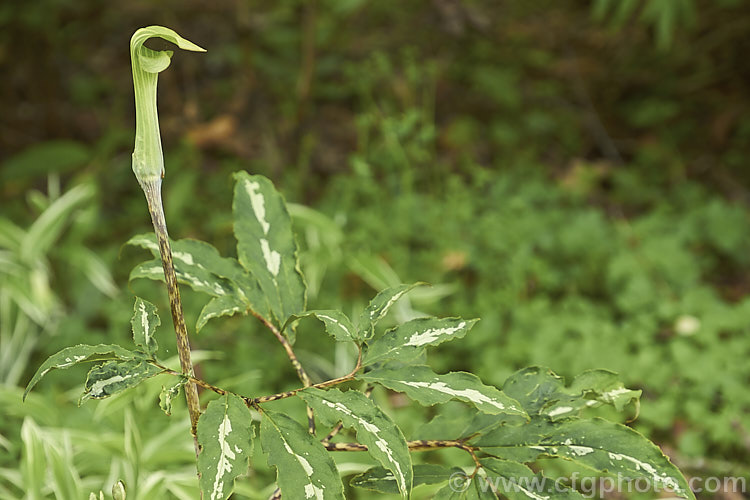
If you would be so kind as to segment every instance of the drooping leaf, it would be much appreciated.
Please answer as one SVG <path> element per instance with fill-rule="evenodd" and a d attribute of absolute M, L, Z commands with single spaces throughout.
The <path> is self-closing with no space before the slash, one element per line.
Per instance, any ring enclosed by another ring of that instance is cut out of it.
<path fill-rule="evenodd" d="M 517 372 L 507 379 L 502 391 L 520 402 L 530 415 L 545 415 L 554 420 L 575 416 L 582 408 L 610 404 L 620 410 L 632 400 L 638 401 L 641 391 L 626 389 L 615 373 L 604 370 L 593 370 L 585 372 L 578 376 L 569 387 L 565 386 L 563 379 L 545 368 L 529 367 Z"/>
<path fill-rule="evenodd" d="M 200 331 L 210 319 L 223 316 L 231 316 L 239 312 L 245 312 L 247 309 L 247 304 L 241 301 L 234 296 L 213 297 L 203 308 L 200 313 L 196 325 L 196 333 Z"/>
<path fill-rule="evenodd" d="M 38 383 L 40 379 L 50 371 L 54 369 L 66 369 L 79 363 L 109 360 L 139 360 L 144 358 L 143 354 L 127 350 L 117 345 L 102 344 L 96 345 L 90 345 L 80 344 L 75 346 L 64 348 L 51 356 L 39 367 L 27 386 L 24 392 L 23 399 L 25 399 L 31 389 Z"/>
<path fill-rule="evenodd" d="M 89 399 L 102 399 L 137 385 L 143 381 L 161 372 L 161 369 L 143 360 L 129 360 L 127 361 L 111 361 L 95 367 L 89 371 L 84 387 L 84 392 L 79 400 L 79 404 Z"/>
<path fill-rule="evenodd" d="M 302 426 L 284 414 L 264 411 L 261 421 L 261 444 L 268 457 L 268 464 L 277 468 L 277 482 L 283 498 L 298 499 L 330 500 L 344 499 L 342 482 L 336 466 L 326 449 Z"/>
<path fill-rule="evenodd" d="M 375 466 L 363 473 L 356 476 L 351 479 L 349 484 L 352 486 L 382 493 L 393 494 L 399 494 L 399 491 L 396 479 L 391 471 L 380 466 Z M 437 484 L 448 480 L 452 474 L 460 473 L 462 470 L 456 467 L 450 468 L 445 466 L 434 464 L 415 464 L 413 467 L 413 485 L 414 487 L 424 484 Z"/>
<path fill-rule="evenodd" d="M 303 314 L 295 315 L 290 316 L 284 325 L 282 332 L 290 324 L 302 318 L 313 316 L 317 318 L 324 323 L 327 333 L 340 342 L 353 341 L 357 338 L 357 331 L 351 321 L 343 312 L 336 310 L 315 310 L 308 311 Z"/>
<path fill-rule="evenodd" d="M 237 250 L 240 264 L 257 279 L 269 302 L 271 310 L 280 326 L 291 315 L 305 311 L 306 294 L 304 280 L 299 267 L 297 252 L 297 245 L 292 232 L 291 220 L 283 198 L 268 179 L 258 175 L 252 176 L 243 171 L 234 174 L 236 181 L 233 204 L 234 222 L 234 232 L 238 243 Z"/>
<path fill-rule="evenodd" d="M 134 343 L 142 348 L 146 353 L 151 355 L 155 354 L 158 348 L 158 344 L 154 337 L 156 329 L 160 324 L 160 319 L 157 313 L 157 308 L 153 304 L 136 296 L 134 307 L 134 313 L 131 322 Z"/>
<path fill-rule="evenodd" d="M 326 391 L 311 388 L 300 392 L 299 395 L 307 404 L 313 408 L 322 419 L 332 425 L 340 421 L 345 427 L 354 428 L 359 442 L 367 446 L 369 454 L 384 467 L 393 473 L 402 496 L 409 497 L 412 485 L 412 465 L 407 443 L 400 429 L 387 415 L 362 393 L 355 391 L 342 392 L 337 389 L 330 389 Z"/>
<path fill-rule="evenodd" d="M 188 285 L 194 290 L 215 297 L 232 297 L 237 303 L 242 302 L 250 309 L 265 317 L 269 315 L 268 303 L 256 280 L 242 267 L 236 259 L 221 256 L 216 248 L 206 242 L 190 239 L 182 239 L 170 241 L 178 282 Z M 156 258 L 138 265 L 131 271 L 130 279 L 143 278 L 164 281 L 164 276 L 160 256 L 159 246 L 154 233 L 133 236 L 126 244 L 141 247 L 150 251 Z M 240 311 L 239 307 L 235 312 Z"/>
<path fill-rule="evenodd" d="M 183 386 L 187 383 L 187 379 L 180 376 L 178 381 L 169 387 L 163 385 L 159 397 L 159 405 L 162 410 L 167 416 L 171 416 L 172 404 L 173 399 L 179 395 L 180 389 Z"/>
<path fill-rule="evenodd" d="M 241 398 L 228 392 L 220 398 L 209 403 L 206 410 L 200 417 L 197 428 L 197 438 L 201 449 L 198 459 L 199 480 L 202 497 L 206 500 L 225 500 L 231 495 L 234 485 L 234 479 L 247 472 L 249 461 L 252 451 L 252 442 L 254 435 L 250 411 Z"/>
<path fill-rule="evenodd" d="M 359 320 L 359 335 L 362 336 L 356 340 L 370 340 L 374 335 L 374 327 L 387 313 L 396 301 L 416 286 L 427 285 L 424 283 L 415 283 L 413 284 L 404 284 L 382 290 L 371 301 L 362 313 Z"/>
<path fill-rule="evenodd" d="M 367 366 L 377 362 L 395 359 L 401 362 L 407 362 L 415 358 L 424 351 L 425 346 L 432 346 L 463 337 L 478 320 L 466 320 L 459 318 L 419 318 L 407 322 L 395 328 L 388 331 L 381 337 L 372 342 L 369 346 L 363 360 L 363 365 Z"/>
<path fill-rule="evenodd" d="M 368 382 L 381 384 L 393 390 L 404 392 L 411 398 L 425 405 L 444 403 L 452 399 L 460 400 L 471 404 L 481 411 L 487 413 L 527 416 L 520 404 L 496 388 L 483 384 L 479 378 L 473 374 L 462 372 L 453 372 L 441 375 L 435 374 L 430 367 L 422 365 L 401 367 L 393 369 L 385 367 L 361 374 L 357 378 Z"/>
<path fill-rule="evenodd" d="M 543 416 L 524 426 L 506 426 L 495 429 L 484 435 L 472 440 L 472 444 L 480 447 L 484 451 L 496 457 L 519 462 L 531 462 L 542 456 L 561 457 L 602 473 L 619 474 L 627 478 L 645 478 L 656 488 L 669 488 L 682 498 L 694 499 L 686 480 L 659 448 L 639 433 L 625 426 L 598 418 L 583 420 L 565 420 L 554 422 Z"/>
<path fill-rule="evenodd" d="M 585 497 L 579 493 L 568 488 L 561 482 L 545 477 L 541 473 L 536 474 L 528 467 L 520 463 L 491 457 L 480 459 L 480 461 L 487 475 L 486 485 L 491 485 L 499 493 L 511 500 L 538 500 L 544 498 L 559 500 L 581 500 Z"/>

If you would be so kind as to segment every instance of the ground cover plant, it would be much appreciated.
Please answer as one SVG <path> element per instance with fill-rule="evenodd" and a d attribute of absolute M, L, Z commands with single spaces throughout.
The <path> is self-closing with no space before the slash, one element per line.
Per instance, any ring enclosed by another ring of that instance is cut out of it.
<path fill-rule="evenodd" d="M 179 370 L 157 356 L 159 347 L 155 334 L 161 321 L 153 304 L 137 296 L 131 321 L 134 348 L 114 344 L 80 345 L 65 348 L 44 362 L 27 386 L 24 396 L 50 371 L 69 368 L 80 363 L 100 362 L 89 371 L 80 400 L 103 399 L 162 375 L 172 377 L 160 395 L 162 409 L 169 415 L 173 398 L 181 391 L 185 392 L 203 498 L 229 498 L 236 478 L 246 472 L 255 434 L 259 433 L 262 452 L 277 472 L 277 498 L 343 498 L 344 488 L 330 452 L 367 452 L 376 465 L 350 481 L 352 486 L 409 497 L 414 486 L 437 483 L 436 498 L 495 498 L 498 493 L 511 498 L 582 498 L 581 494 L 560 481 L 542 483 L 539 492 L 524 487 L 525 481 L 540 476 L 526 465 L 542 457 L 567 459 L 597 472 L 649 480 L 654 489 L 668 489 L 681 498 L 694 498 L 685 479 L 653 443 L 624 425 L 586 416 L 585 409 L 609 404 L 617 410 L 637 401 L 641 392 L 625 388 L 613 373 L 601 370 L 583 372 L 568 385 L 546 368 L 532 367 L 513 373 L 500 388 L 486 385 L 476 376 L 465 372 L 435 373 L 426 363 L 425 348 L 466 336 L 478 320 L 447 317 L 417 317 L 384 332 L 376 327 L 398 300 L 422 283 L 394 286 L 378 292 L 354 322 L 339 309 L 306 309 L 306 285 L 300 267 L 287 204 L 268 179 L 242 171 L 235 174 L 233 216 L 238 258 L 222 257 L 212 245 L 198 240 L 169 240 L 162 204 L 161 187 L 164 170 L 156 109 L 156 78 L 170 64 L 171 52 L 155 52 L 142 45 L 148 37 L 161 37 L 186 50 L 203 50 L 167 28 L 153 27 L 137 31 L 131 42 L 137 118 L 133 171 L 145 194 L 156 234 L 131 237 L 128 243 L 152 251 L 154 259 L 136 266 L 130 277 L 165 280 L 177 342 Z M 300 388 L 268 395 L 241 395 L 195 376 L 178 282 L 210 297 L 197 318 L 196 332 L 217 317 L 241 314 L 252 316 L 262 323 L 277 340 L 300 379 Z M 470 417 L 440 421 L 441 438 L 409 441 L 396 423 L 370 396 L 373 386 L 387 387 L 425 405 L 440 405 L 456 399 L 472 407 Z M 314 384 L 294 352 L 297 323 L 309 317 L 318 319 L 334 342 L 353 345 L 357 358 L 350 373 Z M 412 464 L 411 452 L 455 447 L 471 456 L 472 465 L 465 470 L 433 464 Z M 273 408 L 274 403 L 296 397 L 307 407 L 306 425 Z M 197 386 L 219 395 L 201 410 Z M 353 428 L 357 441 L 337 440 L 343 428 Z M 126 494 L 118 481 L 112 495 L 120 499 Z"/>

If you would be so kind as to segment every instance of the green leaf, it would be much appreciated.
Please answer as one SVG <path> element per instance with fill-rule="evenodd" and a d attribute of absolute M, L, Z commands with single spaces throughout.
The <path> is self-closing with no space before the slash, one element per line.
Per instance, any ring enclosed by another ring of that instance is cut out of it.
<path fill-rule="evenodd" d="M 268 464 L 277 468 L 277 482 L 283 498 L 296 499 L 333 500 L 344 499 L 343 488 L 338 470 L 327 450 L 306 429 L 285 414 L 263 411 L 260 430 L 262 447 L 268 458 Z"/>
<path fill-rule="evenodd" d="M 396 391 L 404 392 L 411 398 L 424 405 L 430 405 L 447 402 L 452 399 L 457 399 L 474 405 L 480 411 L 491 414 L 503 414 L 527 416 L 519 403 L 508 396 L 495 387 L 484 385 L 478 377 L 472 374 L 463 372 L 453 372 L 441 375 L 435 374 L 429 366 L 406 366 L 394 369 L 384 368 L 376 369 L 358 376 L 358 379 L 373 383 L 378 383 Z"/>
<path fill-rule="evenodd" d="M 136 296 L 134 307 L 134 314 L 131 321 L 134 343 L 138 346 L 142 347 L 147 354 L 154 355 L 158 349 L 158 344 L 154 337 L 156 329 L 160 324 L 160 319 L 157 313 L 157 308 L 153 304 Z"/>
<path fill-rule="evenodd" d="M 566 487 L 561 482 L 545 477 L 541 474 L 536 474 L 528 467 L 517 462 L 503 460 L 491 457 L 480 459 L 480 461 L 488 477 L 488 483 L 510 500 L 538 500 L 542 498 L 553 498 L 557 500 L 579 500 L 585 498 L 581 494 Z"/>
<path fill-rule="evenodd" d="M 43 142 L 38 142 L 28 148 L 4 161 L 0 170 L 0 179 L 6 180 L 27 179 L 38 179 L 51 173 L 62 173 L 85 165 L 92 154 L 85 144 L 67 140 L 52 140 Z"/>
<path fill-rule="evenodd" d="M 234 232 L 238 243 L 237 250 L 240 264 L 257 279 L 270 304 L 271 309 L 279 325 L 283 324 L 289 316 L 305 311 L 305 284 L 299 266 L 297 254 L 297 245 L 292 232 L 291 220 L 283 198 L 275 189 L 270 180 L 260 175 L 251 176 L 247 172 L 241 171 L 234 174 L 236 181 L 233 204 L 234 222 Z"/>
<path fill-rule="evenodd" d="M 492 492 L 491 485 L 484 477 L 477 475 L 471 478 L 463 472 L 459 471 L 451 477 L 447 485 L 436 492 L 432 499 L 437 500 L 497 500 L 497 496 Z M 534 500 L 542 500 L 542 496 Z"/>
<path fill-rule="evenodd" d="M 143 358 L 142 354 L 127 350 L 117 345 L 102 344 L 96 345 L 88 345 L 80 344 L 75 346 L 64 348 L 48 358 L 37 370 L 25 389 L 23 397 L 24 401 L 30 391 L 39 381 L 44 376 L 50 371 L 54 369 L 66 369 L 79 363 L 109 360 L 134 360 Z"/>
<path fill-rule="evenodd" d="M 162 410 L 167 416 L 171 416 L 172 404 L 173 399 L 179 395 L 180 389 L 183 386 L 187 383 L 187 379 L 180 376 L 178 382 L 168 387 L 163 385 L 159 397 L 159 405 Z"/>
<path fill-rule="evenodd" d="M 626 389 L 615 373 L 604 370 L 593 370 L 585 372 L 575 378 L 570 387 L 566 387 L 562 378 L 545 368 L 537 367 L 529 367 L 516 372 L 504 384 L 503 391 L 521 403 L 529 415 L 545 415 L 554 420 L 576 416 L 582 408 L 610 404 L 620 410 L 632 400 L 638 401 L 641 391 Z"/>
<path fill-rule="evenodd" d="M 206 410 L 200 417 L 197 428 L 197 438 L 201 449 L 198 459 L 199 480 L 202 497 L 207 500 L 225 500 L 231 495 L 235 478 L 247 472 L 254 434 L 251 414 L 241 397 L 228 393 L 218 399 L 210 402 Z"/>
<path fill-rule="evenodd" d="M 234 312 L 238 312 L 250 309 L 265 317 L 269 316 L 268 303 L 256 280 L 244 270 L 236 259 L 221 256 L 216 248 L 206 242 L 190 239 L 170 240 L 173 252 L 173 260 L 178 281 L 189 286 L 194 290 L 215 297 L 230 297 L 235 304 L 243 303 L 247 306 L 241 310 L 238 306 Z M 126 244 L 141 247 L 150 251 L 156 258 L 136 266 L 130 274 L 130 279 L 143 278 L 164 281 L 164 277 L 157 240 L 154 233 L 133 236 Z M 223 304 L 228 304 L 231 299 L 227 299 Z M 215 304 L 208 309 L 213 309 Z"/>
<path fill-rule="evenodd" d="M 342 392 L 337 389 L 330 389 L 326 391 L 310 388 L 297 394 L 310 406 L 315 409 L 320 417 L 332 425 L 340 421 L 346 427 L 354 428 L 359 442 L 367 446 L 369 454 L 384 467 L 393 473 L 402 496 L 408 497 L 412 487 L 412 465 L 407 443 L 400 429 L 387 415 L 362 393 L 355 391 Z"/>
<path fill-rule="evenodd" d="M 379 466 L 375 466 L 363 473 L 356 476 L 351 479 L 349 484 L 354 487 L 362 488 L 381 493 L 394 494 L 398 494 L 399 491 L 396 479 L 391 471 Z M 460 473 L 462 470 L 456 467 L 450 468 L 441 465 L 433 464 L 415 464 L 413 467 L 413 485 L 414 487 L 424 484 L 437 484 L 448 480 L 452 474 Z"/>
<path fill-rule="evenodd" d="M 409 291 L 417 286 L 426 285 L 426 283 L 415 283 L 413 284 L 403 284 L 383 290 L 376 295 L 361 314 L 359 322 L 359 331 L 361 336 L 358 340 L 370 340 L 374 335 L 374 325 L 385 316 L 394 303 Z"/>
<path fill-rule="evenodd" d="M 243 312 L 247 311 L 247 304 L 241 301 L 234 296 L 213 297 L 203 308 L 200 313 L 196 325 L 196 333 L 200 331 L 210 319 L 223 316 L 231 316 L 239 312 Z"/>
<path fill-rule="evenodd" d="M 535 461 L 539 456 L 560 457 L 602 473 L 619 474 L 627 478 L 646 478 L 654 488 L 669 488 L 682 498 L 695 499 L 685 479 L 659 448 L 639 433 L 625 426 L 598 418 L 587 420 L 566 420 L 555 422 L 543 417 L 536 419 L 529 424 L 517 427 L 509 426 L 500 427 L 472 441 L 472 445 L 479 446 L 485 452 L 499 458 L 522 462 Z"/>
<path fill-rule="evenodd" d="M 137 385 L 143 381 L 161 372 L 161 369 L 145 361 L 139 360 L 131 360 L 127 361 L 111 361 L 95 367 L 89 371 L 84 388 L 84 392 L 79 400 L 79 404 L 89 399 L 102 399 Z"/>
<path fill-rule="evenodd" d="M 323 322 L 326 328 L 326 332 L 340 342 L 354 341 L 357 337 L 357 332 L 354 326 L 350 320 L 343 312 L 336 310 L 315 310 L 300 314 L 290 316 L 282 328 L 282 332 L 289 325 L 302 318 L 313 316 Z"/>
<path fill-rule="evenodd" d="M 459 318 L 419 318 L 407 322 L 386 332 L 383 336 L 375 340 L 368 348 L 363 360 L 364 366 L 387 360 L 396 359 L 400 362 L 408 362 L 421 354 L 426 346 L 432 346 L 464 336 L 478 320 L 466 320 Z"/>

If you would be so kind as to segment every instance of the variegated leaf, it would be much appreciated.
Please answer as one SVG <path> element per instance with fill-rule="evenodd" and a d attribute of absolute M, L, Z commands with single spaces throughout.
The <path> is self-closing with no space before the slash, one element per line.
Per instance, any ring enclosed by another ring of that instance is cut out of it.
<path fill-rule="evenodd" d="M 257 282 L 239 263 L 236 259 L 221 256 L 216 248 L 207 243 L 191 239 L 171 240 L 173 259 L 178 281 L 191 287 L 196 291 L 215 297 L 232 297 L 247 304 L 250 309 L 265 317 L 269 316 L 268 304 Z M 131 271 L 130 279 L 143 278 L 165 281 L 157 241 L 154 233 L 133 236 L 127 243 L 134 246 L 139 246 L 150 251 L 156 258 L 138 265 Z"/>
<path fill-rule="evenodd" d="M 90 345 L 80 344 L 75 346 L 65 348 L 50 357 L 39 367 L 27 386 L 24 392 L 23 399 L 25 399 L 31 389 L 38 383 L 40 379 L 50 371 L 54 369 L 66 369 L 79 363 L 100 361 L 107 360 L 139 360 L 144 358 L 143 354 L 127 350 L 117 345 L 102 344 L 96 345 Z"/>
<path fill-rule="evenodd" d="M 396 479 L 391 471 L 379 466 L 375 466 L 365 472 L 354 477 L 350 481 L 350 485 L 356 487 L 387 494 L 398 494 L 399 491 Z M 424 484 L 437 484 L 449 480 L 451 475 L 461 473 L 461 469 L 456 467 L 450 468 L 441 465 L 433 464 L 415 464 L 413 467 L 413 485 L 414 487 Z"/>
<path fill-rule="evenodd" d="M 480 411 L 491 414 L 502 414 L 528 416 L 519 403 L 494 387 L 484 385 L 478 377 L 472 374 L 463 372 L 453 372 L 441 375 L 435 374 L 429 366 L 406 366 L 394 369 L 382 368 L 361 374 L 357 378 L 368 382 L 381 384 L 393 390 L 404 392 L 411 398 L 425 405 L 444 403 L 452 399 L 457 399 L 474 405 Z"/>
<path fill-rule="evenodd" d="M 241 397 L 228 393 L 218 399 L 210 402 L 206 410 L 200 417 L 197 428 L 197 438 L 201 449 L 198 459 L 199 482 L 203 500 L 225 500 L 232 494 L 235 478 L 247 472 L 254 434 L 251 414 Z"/>
<path fill-rule="evenodd" d="M 459 318 L 419 318 L 407 322 L 395 328 L 388 331 L 381 337 L 372 342 L 369 346 L 363 360 L 365 366 L 378 362 L 395 359 L 401 362 L 408 362 L 421 354 L 426 346 L 434 346 L 458 338 L 462 338 L 478 320 L 467 320 Z"/>
<path fill-rule="evenodd" d="M 95 367 L 89 371 L 84 388 L 84 392 L 79 400 L 79 404 L 89 399 L 102 399 L 137 385 L 143 381 L 161 372 L 161 369 L 145 361 L 136 360 L 128 361 L 111 361 Z"/>
<path fill-rule="evenodd" d="M 604 370 L 591 370 L 583 373 L 574 379 L 570 386 L 566 387 L 563 379 L 544 367 L 528 367 L 517 372 L 507 379 L 503 387 L 504 392 L 520 402 L 530 415 L 544 415 L 554 420 L 577 416 L 582 408 L 610 404 L 620 410 L 631 401 L 638 403 L 641 391 L 626 389 L 615 373 Z"/>
<path fill-rule="evenodd" d="M 238 242 L 237 251 L 240 264 L 257 279 L 270 304 L 271 310 L 280 326 L 290 315 L 297 314 L 305 310 L 306 293 L 304 280 L 300 270 L 297 254 L 297 245 L 292 232 L 291 220 L 283 198 L 268 179 L 258 175 L 252 176 L 242 170 L 234 175 L 236 181 L 233 204 L 235 238 Z"/>
<path fill-rule="evenodd" d="M 275 467 L 277 471 L 277 482 L 283 498 L 296 499 L 331 500 L 344 499 L 342 482 L 336 466 L 325 448 L 302 426 L 284 414 L 264 411 L 261 420 L 261 444 L 268 457 L 268 464 Z"/>
<path fill-rule="evenodd" d="M 155 354 L 158 348 L 158 344 L 154 337 L 156 329 L 160 324 L 160 319 L 157 313 L 157 308 L 153 304 L 136 296 L 134 307 L 134 314 L 131 320 L 134 344 L 141 347 L 147 353 L 151 355 Z"/>
<path fill-rule="evenodd" d="M 360 337 L 355 340 L 370 340 L 374 335 L 374 327 L 377 322 L 383 318 L 394 304 L 409 291 L 417 286 L 426 285 L 425 283 L 415 283 L 413 284 L 403 284 L 383 290 L 376 295 L 361 314 L 359 321 L 359 333 Z"/>
<path fill-rule="evenodd" d="M 187 383 L 187 379 L 181 376 L 180 376 L 177 382 L 170 386 L 163 386 L 159 396 L 159 405 L 162 410 L 167 416 L 171 416 L 172 404 L 173 399 L 179 395 L 181 387 Z"/>
<path fill-rule="evenodd" d="M 528 467 L 521 463 L 489 457 L 479 460 L 490 481 L 484 485 L 491 484 L 503 495 L 510 500 L 542 500 L 546 499 L 565 500 L 581 500 L 586 497 L 573 490 L 566 488 L 562 484 L 544 476 L 540 473 L 536 474 Z"/>
<path fill-rule="evenodd" d="M 315 310 L 308 311 L 303 314 L 295 315 L 290 316 L 282 328 L 282 332 L 291 324 L 302 318 L 313 316 L 323 322 L 326 328 L 326 332 L 340 342 L 354 341 L 357 336 L 357 331 L 352 323 L 349 319 L 343 312 L 336 310 Z"/>
<path fill-rule="evenodd" d="M 625 478 L 646 478 L 654 488 L 669 489 L 681 498 L 694 499 L 686 480 L 659 448 L 639 433 L 625 426 L 598 418 L 587 420 L 566 420 L 554 422 L 544 417 L 536 417 L 531 423 L 520 426 L 506 426 L 498 428 L 472 441 L 473 445 L 496 457 L 519 462 L 531 462 L 542 456 L 561 457 L 602 473 L 618 474 Z"/>
<path fill-rule="evenodd" d="M 200 331 L 210 319 L 223 316 L 231 316 L 239 312 L 246 312 L 248 308 L 247 304 L 234 296 L 213 297 L 203 308 L 199 315 L 196 326 L 196 333 Z"/>
<path fill-rule="evenodd" d="M 299 396 L 313 408 L 320 417 L 332 425 L 340 421 L 346 427 L 354 428 L 359 442 L 368 446 L 368 453 L 384 467 L 393 473 L 402 496 L 409 497 L 412 486 L 412 465 L 407 443 L 400 429 L 387 415 L 362 393 L 355 391 L 342 392 L 337 389 L 330 389 L 326 391 L 311 388 L 300 392 Z"/>

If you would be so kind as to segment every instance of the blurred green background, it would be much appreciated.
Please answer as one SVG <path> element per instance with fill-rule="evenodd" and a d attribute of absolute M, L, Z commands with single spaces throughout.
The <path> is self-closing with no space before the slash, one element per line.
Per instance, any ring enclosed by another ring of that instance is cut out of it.
<path fill-rule="evenodd" d="M 750 146 L 750 3 L 742 0 L 657 0 L 393 1 L 337 0 L 102 2 L 72 0 L 1 3 L 0 9 L 0 498 L 85 498 L 123 478 L 130 498 L 196 498 L 194 460 L 183 401 L 169 418 L 158 410 L 159 378 L 120 397 L 75 408 L 85 370 L 72 370 L 48 377 L 23 405 L 21 390 L 45 356 L 73 343 L 128 342 L 134 293 L 159 304 L 163 317 L 160 342 L 174 353 L 165 291 L 157 283 L 127 280 L 131 267 L 149 256 L 122 244 L 132 235 L 151 231 L 145 201 L 129 167 L 135 123 L 128 40 L 138 26 L 165 24 L 208 50 L 206 54 L 176 53 L 172 67 L 160 76 L 159 103 L 166 160 L 164 195 L 171 236 L 208 240 L 226 255 L 234 255 L 231 219 L 231 173 L 240 169 L 269 176 L 292 204 L 312 307 L 357 312 L 378 289 L 401 282 L 427 281 L 434 284 L 401 304 L 391 322 L 423 313 L 483 318 L 465 340 L 433 351 L 428 360 L 438 370 L 467 370 L 498 386 L 517 368 L 542 364 L 569 378 L 591 367 L 618 371 L 627 386 L 644 390 L 640 416 L 632 425 L 660 445 L 688 476 L 750 476 L 750 171 L 746 167 Z M 194 340 L 201 377 L 251 396 L 297 387 L 296 376 L 272 336 L 249 318 L 212 321 Z M 313 322 L 301 324 L 297 352 L 317 381 L 348 372 L 355 353 L 330 343 Z M 461 412 L 460 405 L 424 409 L 386 392 L 375 393 L 413 439 L 430 430 L 420 425 L 441 412 Z M 268 498 L 273 477 L 258 449 L 251 476 L 239 482 L 235 498 Z M 363 471 L 368 461 L 360 453 L 335 455 L 345 472 Z M 183 290 L 188 324 L 192 326 L 205 299 Z M 419 459 L 462 465 L 466 457 L 448 452 L 421 454 Z M 722 492 L 700 498 L 742 499 Z M 428 498 L 432 490 L 421 486 L 415 498 Z M 350 498 L 372 498 L 362 491 L 349 491 Z M 299 405 L 284 401 L 279 409 L 299 410 Z M 165 50 L 169 44 L 151 40 L 150 47 Z"/>

